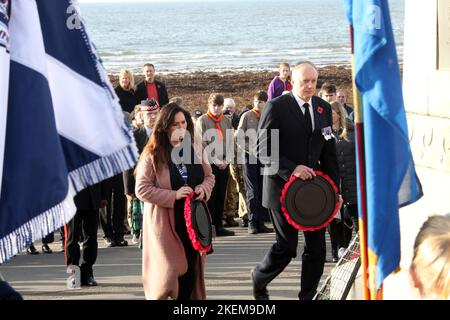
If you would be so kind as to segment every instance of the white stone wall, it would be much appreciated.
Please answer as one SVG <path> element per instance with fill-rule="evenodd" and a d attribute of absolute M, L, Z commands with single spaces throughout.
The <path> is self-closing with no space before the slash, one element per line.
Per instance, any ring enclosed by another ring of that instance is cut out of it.
<path fill-rule="evenodd" d="M 426 1 L 418 0 L 405 0 L 405 21 L 403 83 L 403 90 L 405 106 L 407 113 L 410 140 L 417 173 L 422 184 L 424 195 L 421 200 L 400 210 L 401 242 L 401 270 L 407 271 L 410 265 L 413 253 L 414 240 L 421 226 L 428 216 L 435 214 L 443 215 L 450 212 L 450 71 L 437 71 L 437 0 Z M 384 299 L 406 299 L 417 298 L 410 289 L 406 272 L 390 276 L 384 281 Z M 352 299 L 362 299 L 362 280 L 359 276 L 352 292 Z"/>

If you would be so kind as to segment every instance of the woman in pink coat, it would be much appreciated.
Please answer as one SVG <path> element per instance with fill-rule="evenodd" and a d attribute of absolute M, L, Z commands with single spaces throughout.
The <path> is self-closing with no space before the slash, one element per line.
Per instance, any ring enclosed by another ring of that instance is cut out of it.
<path fill-rule="evenodd" d="M 136 180 L 136 195 L 144 204 L 143 233 L 143 282 L 146 299 L 172 299 L 177 300 L 206 299 L 204 278 L 205 262 L 205 255 L 194 249 L 188 235 L 184 217 L 184 200 L 194 190 L 198 199 L 207 201 L 214 185 L 214 178 L 211 168 L 202 152 L 198 152 L 189 138 L 194 136 L 194 129 L 190 114 L 175 103 L 170 103 L 161 110 L 149 141 L 142 154 L 137 167 Z"/>

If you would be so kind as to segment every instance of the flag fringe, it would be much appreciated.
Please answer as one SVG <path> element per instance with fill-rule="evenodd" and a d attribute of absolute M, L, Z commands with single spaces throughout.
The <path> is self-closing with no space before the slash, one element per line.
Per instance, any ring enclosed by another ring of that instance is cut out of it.
<path fill-rule="evenodd" d="M 85 165 L 69 173 L 70 180 L 77 193 L 78 192 L 93 184 L 100 182 L 106 179 L 123 172 L 133 167 L 137 161 L 137 146 L 133 143 L 114 153 L 103 157 Z"/>
<path fill-rule="evenodd" d="M 69 186 L 67 197 L 62 202 L 51 208 L 19 227 L 11 233 L 0 239 L 0 265 L 8 260 L 23 250 L 23 248 L 32 243 L 40 240 L 72 219 L 75 214 L 76 210 L 73 200 L 75 193 L 73 189 Z"/>

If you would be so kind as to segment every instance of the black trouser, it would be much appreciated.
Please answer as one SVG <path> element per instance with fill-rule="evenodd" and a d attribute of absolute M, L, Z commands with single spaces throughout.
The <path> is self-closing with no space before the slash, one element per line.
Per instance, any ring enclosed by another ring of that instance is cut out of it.
<path fill-rule="evenodd" d="M 330 223 L 328 227 L 331 242 L 332 254 L 333 257 L 337 257 L 338 251 L 341 247 L 346 247 L 344 235 L 344 228 L 343 220 L 339 219 L 333 219 Z"/>
<path fill-rule="evenodd" d="M 115 241 L 122 241 L 124 237 L 125 228 L 124 221 L 126 213 L 126 198 L 124 192 L 123 179 L 123 175 L 122 173 L 115 176 L 111 177 L 109 182 L 111 189 L 107 196 L 107 200 L 108 202 L 106 210 L 101 210 L 100 221 L 105 237 Z"/>
<path fill-rule="evenodd" d="M 296 255 L 298 242 L 298 230 L 291 226 L 286 220 L 282 212 L 277 210 L 270 210 L 272 220 L 276 234 L 276 242 L 269 250 L 260 264 L 256 266 L 254 273 L 255 283 L 257 287 L 262 288 L 268 285 L 277 275 L 281 273 Z M 304 232 L 305 244 L 304 251 L 302 257 L 301 288 L 299 295 L 299 299 L 312 299 L 316 293 L 317 288 L 323 273 L 326 252 L 325 237 L 325 229 L 309 232 Z"/>
<path fill-rule="evenodd" d="M 226 191 L 228 181 L 229 171 L 228 166 L 225 170 L 220 170 L 216 165 L 212 164 L 212 171 L 215 177 L 215 184 L 210 197 L 207 204 L 211 214 L 212 220 L 212 224 L 217 227 L 223 226 L 223 221 L 222 221 Z"/>
<path fill-rule="evenodd" d="M 178 278 L 179 292 L 177 300 L 190 300 L 192 295 L 195 284 L 196 262 L 196 258 L 198 255 L 197 251 L 194 248 L 187 232 L 186 224 L 184 216 L 184 199 L 182 200 L 176 200 L 174 209 L 175 219 L 175 228 L 177 233 L 179 237 L 182 242 L 184 249 L 188 267 L 185 274 Z"/>
<path fill-rule="evenodd" d="M 43 245 L 52 243 L 53 241 L 54 243 L 54 233 L 52 232 L 46 236 L 42 239 L 42 243 Z"/>
<path fill-rule="evenodd" d="M 97 241 L 98 217 L 98 209 L 96 210 L 77 210 L 74 217 L 66 226 L 66 242 L 65 247 L 66 265 L 79 265 L 80 255 L 80 248 L 78 244 L 81 232 L 84 234 L 83 248 L 83 261 L 80 267 L 81 271 L 81 277 L 82 281 L 93 275 L 93 271 L 92 267 L 96 261 L 98 244 Z"/>
<path fill-rule="evenodd" d="M 344 220 L 343 233 L 343 242 L 345 249 L 350 243 L 352 238 L 353 230 L 357 233 L 359 229 L 358 222 L 358 209 L 357 204 L 346 204 L 344 210 L 346 210 L 346 216 Z"/>
<path fill-rule="evenodd" d="M 248 211 L 248 215 L 249 223 L 257 227 L 264 223 L 266 219 L 267 213 L 267 209 L 262 206 L 262 191 L 263 177 L 261 173 L 261 165 L 259 162 L 252 164 L 249 163 L 249 158 L 247 154 L 246 158 L 246 162 L 243 166 L 244 179 L 244 183 L 246 192 L 246 202 Z"/>

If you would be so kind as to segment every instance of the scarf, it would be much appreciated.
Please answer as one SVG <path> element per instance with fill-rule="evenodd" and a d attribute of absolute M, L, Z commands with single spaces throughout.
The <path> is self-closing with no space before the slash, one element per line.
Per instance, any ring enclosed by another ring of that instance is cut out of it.
<path fill-rule="evenodd" d="M 223 134 L 220 125 L 220 121 L 221 121 L 223 117 L 223 113 L 222 115 L 221 113 L 219 117 L 215 117 L 210 111 L 209 109 L 207 113 L 207 115 L 214 121 L 217 131 L 218 137 L 222 142 L 223 140 Z"/>
<path fill-rule="evenodd" d="M 256 114 L 256 115 L 258 119 L 260 118 L 261 114 L 260 112 L 254 109 L 251 110 Z"/>

